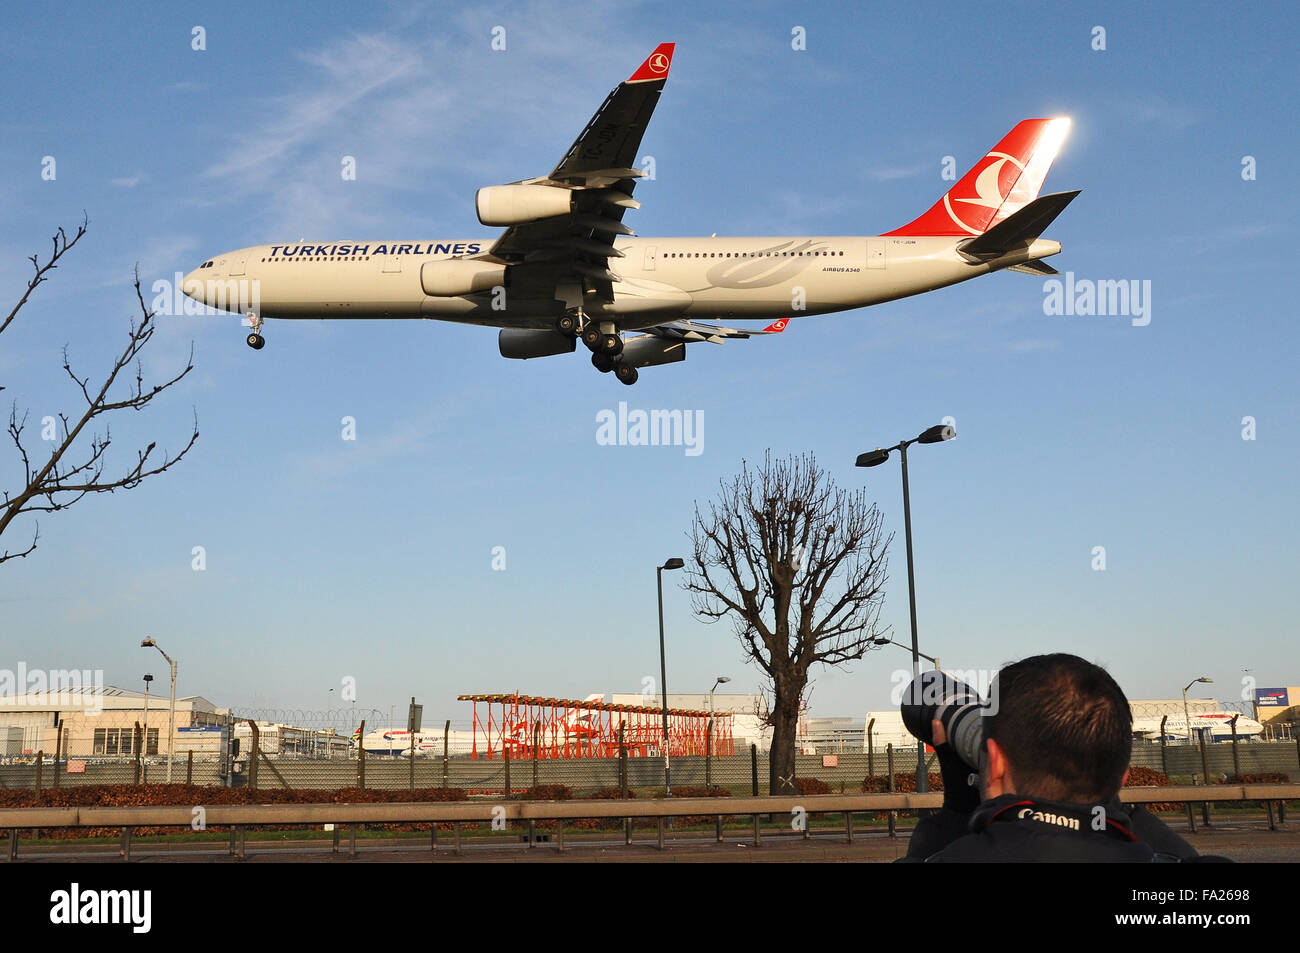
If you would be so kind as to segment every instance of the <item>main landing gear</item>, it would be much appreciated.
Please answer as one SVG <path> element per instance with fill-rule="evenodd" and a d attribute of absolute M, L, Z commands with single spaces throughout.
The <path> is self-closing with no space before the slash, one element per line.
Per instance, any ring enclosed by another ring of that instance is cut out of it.
<path fill-rule="evenodd" d="M 639 377 L 637 368 L 618 359 L 602 353 L 594 353 L 591 360 L 594 367 L 602 373 L 614 372 L 615 376 L 626 385 L 635 384 Z"/>
<path fill-rule="evenodd" d="M 579 337 L 592 353 L 592 365 L 603 374 L 613 372 L 619 381 L 627 385 L 635 384 L 639 376 L 637 368 L 622 361 L 621 356 L 624 349 L 623 339 L 612 322 L 600 323 L 587 319 L 580 309 L 568 312 L 556 319 L 555 327 L 558 332 Z"/>
<path fill-rule="evenodd" d="M 260 329 L 263 322 L 260 316 L 253 312 L 249 312 L 246 317 L 252 330 L 246 337 L 246 342 L 251 349 L 260 350 L 265 346 L 265 340 L 260 333 Z"/>

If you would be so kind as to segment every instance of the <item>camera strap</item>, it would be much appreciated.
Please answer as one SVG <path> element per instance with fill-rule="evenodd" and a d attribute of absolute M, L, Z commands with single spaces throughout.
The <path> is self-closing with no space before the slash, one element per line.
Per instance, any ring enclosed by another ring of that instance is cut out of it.
<path fill-rule="evenodd" d="M 1047 801 L 1012 794 L 1002 796 L 985 803 L 971 815 L 970 831 L 980 831 L 997 822 L 1009 822 L 1050 829 L 1054 831 L 1085 835 L 1102 833 L 1131 842 L 1138 840 L 1129 829 L 1130 818 L 1113 804 L 1081 804 Z"/>

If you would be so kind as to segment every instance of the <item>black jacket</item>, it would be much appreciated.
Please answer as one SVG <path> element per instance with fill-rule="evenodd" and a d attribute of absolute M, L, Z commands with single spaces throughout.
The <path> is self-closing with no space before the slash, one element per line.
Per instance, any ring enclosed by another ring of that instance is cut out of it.
<path fill-rule="evenodd" d="M 1116 800 L 1105 806 L 1044 801 L 1012 793 L 984 802 L 969 816 L 947 808 L 918 821 L 905 862 L 1149 862 L 1176 861 L 1196 852 L 1161 823 L 1143 811 L 1134 816 Z"/>

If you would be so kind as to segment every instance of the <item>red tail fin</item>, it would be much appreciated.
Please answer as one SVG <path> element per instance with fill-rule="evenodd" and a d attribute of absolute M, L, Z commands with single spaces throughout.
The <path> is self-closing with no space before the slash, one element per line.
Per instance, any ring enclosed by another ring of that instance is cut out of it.
<path fill-rule="evenodd" d="M 948 192 L 924 214 L 907 225 L 885 234 L 892 236 L 969 236 L 983 233 L 1036 198 L 1049 169 L 1069 129 L 1069 118 L 1023 120 L 1015 127 Z"/>

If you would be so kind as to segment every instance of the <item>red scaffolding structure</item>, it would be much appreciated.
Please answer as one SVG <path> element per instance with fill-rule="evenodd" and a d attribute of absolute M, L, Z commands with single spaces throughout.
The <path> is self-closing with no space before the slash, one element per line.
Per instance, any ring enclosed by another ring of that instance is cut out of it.
<path fill-rule="evenodd" d="M 609 704 L 602 701 L 548 698 L 514 694 L 468 694 L 458 696 L 458 700 L 473 702 L 473 758 L 499 758 L 508 748 L 511 760 L 534 758 L 545 759 L 568 758 L 603 758 L 619 756 L 620 732 L 629 757 L 660 756 L 663 752 L 663 708 Z M 734 754 L 732 713 L 679 709 L 668 709 L 668 752 L 670 756 L 705 755 L 707 749 L 717 756 Z M 712 744 L 708 742 L 709 720 L 713 721 Z"/>

